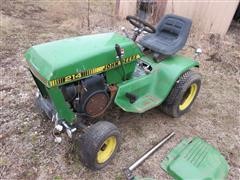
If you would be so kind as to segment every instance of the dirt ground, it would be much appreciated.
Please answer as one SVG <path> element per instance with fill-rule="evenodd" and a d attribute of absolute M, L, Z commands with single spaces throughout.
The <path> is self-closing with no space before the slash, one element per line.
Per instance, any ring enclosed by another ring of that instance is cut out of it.
<path fill-rule="evenodd" d="M 172 139 L 136 170 L 134 174 L 157 179 L 172 179 L 160 167 L 160 162 L 173 147 L 184 137 L 198 136 L 204 139 L 217 148 L 227 160 L 230 166 L 229 179 L 240 179 L 240 63 L 240 24 L 233 23 L 226 36 L 222 37 L 214 34 L 202 34 L 192 33 L 187 44 L 182 53 L 189 56 L 193 56 L 193 49 L 189 46 L 200 47 L 204 50 L 200 59 L 201 66 L 199 70 L 202 75 L 202 85 L 200 93 L 190 112 L 178 119 L 173 119 L 165 115 L 157 108 L 142 114 L 133 114 L 124 112 L 114 106 L 102 119 L 110 120 L 120 128 L 123 140 L 121 148 L 113 162 L 102 170 L 94 172 L 83 167 L 77 158 L 72 152 L 72 145 L 65 135 L 62 144 L 56 144 L 51 134 L 54 125 L 40 114 L 35 104 L 35 94 L 36 88 L 28 70 L 23 55 L 26 50 L 33 45 L 58 39 L 92 33 L 118 31 L 125 22 L 117 21 L 114 17 L 99 13 L 97 4 L 91 4 L 89 18 L 85 15 L 89 12 L 81 1 L 68 3 L 62 2 L 32 1 L 6 1 L 1 3 L 0 63 L 1 67 L 0 96 L 1 103 L 0 112 L 0 179 L 114 179 L 118 180 L 123 179 L 122 169 L 130 164 L 145 151 L 172 130 L 176 132 L 176 136 Z M 104 12 L 113 12 L 112 4 L 105 4 Z"/>

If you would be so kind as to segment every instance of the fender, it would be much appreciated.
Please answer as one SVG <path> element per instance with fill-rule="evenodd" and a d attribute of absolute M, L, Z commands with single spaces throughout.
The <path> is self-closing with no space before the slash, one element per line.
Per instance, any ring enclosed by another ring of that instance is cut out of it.
<path fill-rule="evenodd" d="M 149 74 L 138 77 L 132 77 L 132 79 L 126 81 L 118 84 L 118 91 L 114 101 L 116 105 L 117 105 L 125 111 L 130 112 L 138 113 L 142 113 L 148 110 L 161 104 L 165 99 L 167 97 L 178 78 L 185 72 L 195 67 L 199 67 L 199 62 L 182 56 L 172 56 L 167 58 L 163 61 L 158 63 L 154 62 L 151 57 L 144 56 L 140 59 L 144 61 L 152 66 L 152 70 Z M 129 98 L 126 97 L 126 93 L 130 93 L 136 96 L 136 100 L 134 103 L 130 103 Z"/>

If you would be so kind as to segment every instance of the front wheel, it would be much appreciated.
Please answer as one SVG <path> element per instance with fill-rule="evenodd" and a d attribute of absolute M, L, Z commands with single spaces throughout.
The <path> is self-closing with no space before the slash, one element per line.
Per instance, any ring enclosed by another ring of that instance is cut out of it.
<path fill-rule="evenodd" d="M 120 142 L 120 133 L 116 126 L 113 124 L 109 122 L 105 121 L 100 121 L 95 124 L 91 125 L 86 131 L 84 134 L 83 134 L 78 138 L 76 138 L 75 147 L 76 145 L 76 151 L 79 155 L 80 159 L 85 166 L 93 170 L 97 170 L 102 168 L 109 164 L 111 160 L 112 160 L 116 153 L 119 148 Z"/>
<path fill-rule="evenodd" d="M 201 84 L 201 76 L 199 73 L 188 70 L 190 71 L 183 73 L 175 84 L 169 95 L 161 105 L 161 110 L 165 113 L 173 117 L 178 117 L 185 113 L 189 111 L 193 103 L 199 92 Z"/>

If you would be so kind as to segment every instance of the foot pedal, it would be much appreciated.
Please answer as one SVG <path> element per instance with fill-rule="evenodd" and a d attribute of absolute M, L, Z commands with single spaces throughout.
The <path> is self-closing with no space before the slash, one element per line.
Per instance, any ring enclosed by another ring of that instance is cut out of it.
<path fill-rule="evenodd" d="M 137 96 L 131 93 L 126 93 L 125 96 L 130 100 L 128 101 L 132 104 L 137 100 Z"/>

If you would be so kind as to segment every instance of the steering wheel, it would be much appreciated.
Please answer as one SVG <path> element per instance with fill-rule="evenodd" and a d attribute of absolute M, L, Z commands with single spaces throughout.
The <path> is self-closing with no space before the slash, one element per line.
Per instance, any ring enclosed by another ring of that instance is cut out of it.
<path fill-rule="evenodd" d="M 150 24 L 146 22 L 135 16 L 127 16 L 126 18 L 132 25 L 149 33 L 155 33 L 156 31 L 156 29 Z"/>

